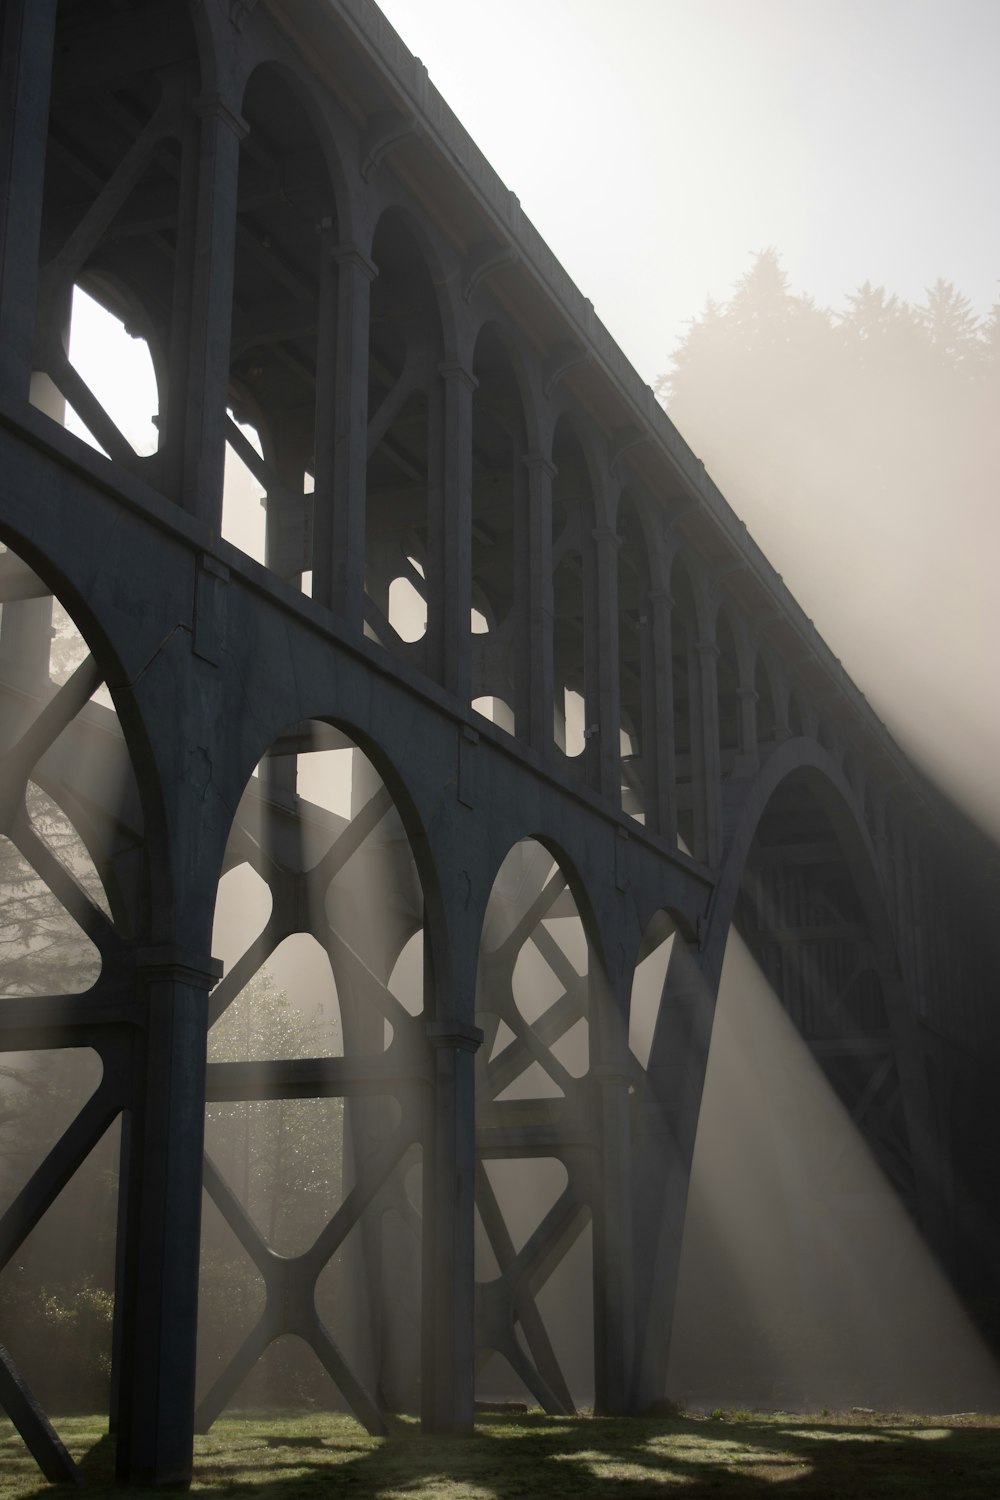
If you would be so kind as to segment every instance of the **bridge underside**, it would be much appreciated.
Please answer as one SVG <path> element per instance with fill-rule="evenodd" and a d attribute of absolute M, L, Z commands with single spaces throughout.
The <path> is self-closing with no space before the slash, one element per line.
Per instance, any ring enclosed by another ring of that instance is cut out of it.
<path fill-rule="evenodd" d="M 0 1039 L 23 1125 L 4 1170 L 0 1268 L 13 1266 L 102 1150 L 114 1201 L 111 1413 L 122 1480 L 170 1484 L 190 1477 L 192 1444 L 287 1335 L 308 1346 L 345 1405 L 376 1433 L 390 1410 L 419 1410 L 428 1431 L 466 1429 L 500 1361 L 546 1410 L 642 1411 L 663 1395 L 688 1184 L 723 954 L 731 927 L 738 931 L 908 1210 L 948 1264 L 959 1264 L 949 1107 L 985 1021 L 989 951 L 960 829 L 909 766 L 577 292 L 373 5 L 366 3 L 7 0 L 0 96 L 8 149 L 0 258 L 0 892 L 7 920 Z M 131 432 L 129 410 L 87 384 L 67 334 L 84 291 L 147 345 L 157 392 L 152 452 Z M 12 1357 L 0 1350 L 0 1399 L 52 1478 L 70 1463 Z M 30 1141 L 55 1077 L 66 1077 L 71 1119 Z M 205 1318 L 226 1329 L 197 1366 L 199 1266 Z M 234 1277 L 251 1289 L 233 1317 L 219 1298 Z M 72 413 L 103 452 L 66 428 Z"/>

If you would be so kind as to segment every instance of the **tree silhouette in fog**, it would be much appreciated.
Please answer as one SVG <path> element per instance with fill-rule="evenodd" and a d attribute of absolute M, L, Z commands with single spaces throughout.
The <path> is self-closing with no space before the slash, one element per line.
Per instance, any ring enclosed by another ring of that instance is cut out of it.
<path fill-rule="evenodd" d="M 939 278 L 918 306 L 866 281 L 835 311 L 793 292 L 776 249 L 759 252 L 726 303 L 710 299 L 674 351 L 671 370 L 656 383 L 671 417 L 822 633 L 904 743 L 953 784 L 971 768 L 975 784 L 961 789 L 966 801 L 1000 832 L 1000 800 L 993 771 L 1000 748 L 1000 724 L 982 679 L 998 629 L 995 583 L 984 560 L 997 556 L 1000 539 L 1000 303 L 982 320 L 952 283 Z"/>

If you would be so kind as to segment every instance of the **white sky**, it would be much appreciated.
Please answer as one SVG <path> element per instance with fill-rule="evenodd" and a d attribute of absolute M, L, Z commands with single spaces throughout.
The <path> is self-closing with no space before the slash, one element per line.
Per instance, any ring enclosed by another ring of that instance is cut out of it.
<path fill-rule="evenodd" d="M 647 382 L 666 369 L 677 336 L 710 294 L 724 300 L 755 252 L 773 243 L 782 254 L 794 288 L 834 306 L 866 278 L 914 301 L 939 275 L 953 281 L 983 313 L 1000 294 L 1000 195 L 995 190 L 1000 123 L 1000 0 L 597 0 L 505 0 L 501 7 L 460 0 L 382 0 L 380 6 L 581 289 Z"/>

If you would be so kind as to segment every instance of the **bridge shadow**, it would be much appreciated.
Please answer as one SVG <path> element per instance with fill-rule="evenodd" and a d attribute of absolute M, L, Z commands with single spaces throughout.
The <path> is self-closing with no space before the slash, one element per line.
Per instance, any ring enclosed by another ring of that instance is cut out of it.
<path fill-rule="evenodd" d="M 751 1500 L 781 1492 L 810 1500 L 895 1494 L 937 1500 L 994 1500 L 1000 1492 L 1000 1426 L 920 1426 L 878 1418 L 847 1425 L 766 1418 L 729 1421 L 693 1417 L 613 1419 L 588 1417 L 554 1418 L 539 1415 L 484 1416 L 472 1436 L 425 1439 L 412 1420 L 394 1420 L 388 1438 L 373 1442 L 352 1424 L 332 1423 L 324 1414 L 297 1434 L 281 1433 L 267 1417 L 247 1424 L 231 1450 L 225 1443 L 197 1460 L 194 1489 L 207 1493 L 254 1496 L 254 1500 L 310 1500 L 333 1489 L 357 1497 L 425 1497 L 429 1500 L 644 1500 L 667 1494 L 683 1494 L 686 1500 Z M 80 1460 L 81 1487 L 40 1485 L 20 1492 L 18 1500 L 43 1500 L 57 1492 L 121 1500 L 149 1492 L 113 1485 L 114 1440 L 105 1436 Z"/>

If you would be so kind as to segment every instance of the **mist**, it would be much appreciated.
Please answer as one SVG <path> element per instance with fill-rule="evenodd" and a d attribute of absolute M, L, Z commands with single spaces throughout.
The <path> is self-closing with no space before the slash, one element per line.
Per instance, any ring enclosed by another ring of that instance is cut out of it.
<path fill-rule="evenodd" d="M 941 280 L 912 306 L 887 287 L 845 288 L 841 304 L 825 309 L 809 299 L 809 288 L 792 288 L 775 249 L 753 256 L 743 277 L 694 321 L 659 386 L 667 411 L 835 655 L 915 764 L 995 840 L 1000 836 L 1000 701 L 992 687 L 994 646 L 1000 635 L 1000 607 L 991 560 L 1000 554 L 1000 321 L 978 316 L 960 290 Z"/>
<path fill-rule="evenodd" d="M 924 321 L 898 307 L 884 319 L 887 357 L 844 360 L 850 304 L 825 312 L 782 284 L 775 295 L 774 330 L 747 349 L 709 348 L 700 387 L 680 354 L 665 392 L 667 409 L 824 637 L 914 760 L 989 834 L 1000 835 L 1000 721 L 990 676 L 997 618 L 990 560 L 999 542 L 995 332 L 971 328 L 969 348 L 934 348 Z M 938 1410 L 997 1404 L 997 1371 L 896 1198 L 734 933 L 727 953 L 692 1178 L 669 1375 L 669 1395 L 697 1406 L 895 1405 Z M 344 1199 L 361 1154 L 394 1128 L 393 1102 L 381 1097 L 355 1114 L 333 1099 L 211 1105 L 208 1140 L 256 1226 L 282 1254 L 299 1252 Z M 388 1348 L 398 1404 L 413 1404 L 420 1162 L 411 1152 L 394 1183 L 394 1250 L 360 1232 L 331 1266 L 320 1307 L 361 1368 L 370 1373 Z M 373 835 L 325 911 L 332 930 L 359 943 L 384 1003 L 362 1027 L 367 1044 L 385 1050 L 405 1024 L 384 991 L 413 1017 L 423 1008 L 418 916 L 397 818 Z M 214 1060 L 341 1056 L 345 1047 L 342 999 L 328 955 L 314 938 L 301 935 L 274 948 L 238 993 L 212 1044 Z M 565 992 L 566 965 L 583 978 L 592 963 L 578 913 L 564 901 L 505 992 L 482 992 L 482 1011 L 498 1019 L 485 1062 L 503 1057 L 506 1021 L 537 1026 Z M 203 1389 L 262 1310 L 262 1284 L 213 1206 L 205 1209 L 206 1264 L 214 1281 L 204 1298 Z M 578 1404 L 592 1400 L 589 1230 L 583 1225 L 563 1265 L 538 1294 L 539 1313 Z M 378 787 L 359 749 L 346 745 L 296 756 L 292 788 L 316 809 L 310 852 L 316 862 Z M 553 1159 L 528 1165 L 499 1159 L 484 1171 L 517 1250 L 565 1190 L 565 1170 Z M 230 972 L 268 925 L 272 897 L 236 849 L 220 898 L 216 948 Z M 308 1349 L 274 1344 L 240 1398 L 340 1403 Z M 263 562 L 262 489 L 231 449 L 223 535 Z M 644 1062 L 669 950 L 665 941 L 651 955 L 632 1018 L 632 1051 Z M 135 413 L 138 375 L 100 398 L 139 445 L 156 393 Z M 506 1098 L 555 1098 L 560 1084 L 536 1061 L 506 1084 Z M 588 1062 L 586 1025 L 551 1042 L 558 1068 L 578 1077 Z M 497 1354 L 480 1372 L 481 1394 L 526 1394 L 512 1366 Z M 390 624 L 408 641 L 421 630 L 405 599 L 390 602 Z M 477 1248 L 482 1281 L 502 1270 L 480 1217 Z M 67 1096 L 69 1112 L 95 1084 L 82 1058 Z M 100 1288 L 112 1277 L 107 1228 L 93 1258 Z M 88 1180 L 87 1176 L 61 1232 L 84 1221 Z M 533 899 L 553 875 L 548 857 L 524 896 Z M 114 1181 L 114 1140 L 92 1170 Z M 19 1103 L 24 1083 L 5 1080 L 7 1102 Z M 294 1181 L 287 1165 L 293 1143 L 303 1171 Z M 495 906 L 487 918 L 486 946 L 497 940 Z M 72 357 L 83 368 L 88 340 L 79 340 Z"/>
<path fill-rule="evenodd" d="M 914 1224 L 870 1154 L 867 1145 L 736 932 L 730 932 L 718 1000 L 689 1191 L 668 1376 L 669 1396 L 694 1408 L 843 1409 L 853 1406 L 938 1413 L 996 1409 L 1000 1396 L 1000 1372 Z"/>

